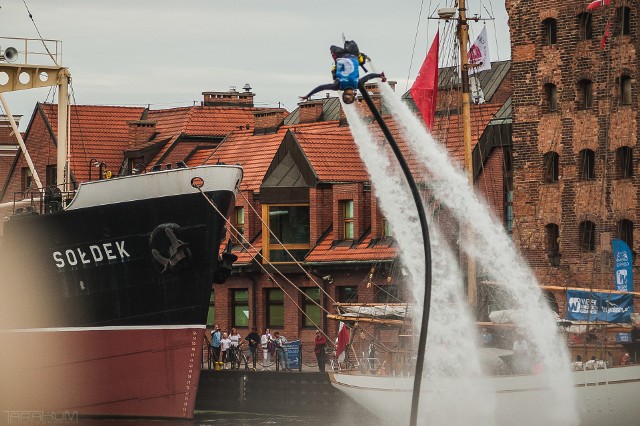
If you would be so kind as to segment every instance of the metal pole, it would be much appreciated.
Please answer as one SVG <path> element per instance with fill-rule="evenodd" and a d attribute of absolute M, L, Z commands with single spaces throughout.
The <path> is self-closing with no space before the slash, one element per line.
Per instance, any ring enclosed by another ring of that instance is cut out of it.
<path fill-rule="evenodd" d="M 59 93 L 58 100 L 58 124 L 57 147 L 57 166 L 56 185 L 63 193 L 68 191 L 67 182 L 69 178 L 68 148 L 68 107 L 69 103 L 68 86 L 70 75 L 67 70 L 63 70 L 59 75 L 58 86 Z"/>
<path fill-rule="evenodd" d="M 424 250 L 425 274 L 425 281 L 422 319 L 418 346 L 412 399 L 410 425 L 415 426 L 417 421 L 417 416 L 423 369 L 430 308 L 431 292 L 431 265 L 430 242 L 428 228 L 425 211 L 419 191 L 408 165 L 397 143 L 391 133 L 364 86 L 364 82 L 361 81 L 358 86 L 361 94 L 386 138 L 395 155 L 404 174 L 411 191 L 416 207 L 421 227 Z"/>

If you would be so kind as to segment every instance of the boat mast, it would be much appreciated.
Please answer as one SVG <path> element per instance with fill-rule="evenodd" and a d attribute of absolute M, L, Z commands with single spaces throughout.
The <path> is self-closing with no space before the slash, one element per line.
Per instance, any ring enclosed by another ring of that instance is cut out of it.
<path fill-rule="evenodd" d="M 69 166 L 70 162 L 69 127 L 69 101 L 68 84 L 70 79 L 70 75 L 67 69 L 63 69 L 67 72 L 63 72 L 58 75 L 58 124 L 57 147 L 57 169 L 56 182 L 59 189 L 63 192 L 69 192 Z"/>
<path fill-rule="evenodd" d="M 470 94 L 469 85 L 469 75 L 468 71 L 470 67 L 467 56 L 468 25 L 466 15 L 466 9 L 465 0 L 459 0 L 458 5 L 459 16 L 458 21 L 458 28 L 457 32 L 459 40 L 460 50 L 461 79 L 462 91 L 462 112 L 464 151 L 464 160 L 465 168 L 470 188 L 474 189 L 474 177 L 471 146 Z M 477 304 L 477 294 L 476 267 L 474 259 L 467 254 L 467 285 L 468 301 L 471 306 L 475 308 Z M 472 237 L 471 227 L 467 227 L 467 238 L 469 241 Z"/>

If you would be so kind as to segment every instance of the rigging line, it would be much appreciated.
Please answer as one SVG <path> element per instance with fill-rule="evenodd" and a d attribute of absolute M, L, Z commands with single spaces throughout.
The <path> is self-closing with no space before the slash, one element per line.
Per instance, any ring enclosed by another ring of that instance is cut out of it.
<path fill-rule="evenodd" d="M 261 262 L 256 262 L 265 273 L 283 292 L 292 302 L 297 307 L 299 311 L 303 313 L 318 330 L 330 339 L 328 335 L 326 335 L 319 325 L 315 323 L 303 309 L 299 305 L 296 301 L 280 284 L 276 279 L 264 266 Z M 304 293 L 304 291 L 292 282 L 285 276 L 272 264 L 243 236 L 244 241 L 252 248 L 256 250 L 256 254 L 260 256 L 269 263 L 269 266 L 273 267 L 284 279 L 303 295 L 321 309 L 327 313 L 330 313 L 317 302 Z M 241 235 L 228 218 L 222 214 L 213 201 L 205 195 L 201 188 L 197 189 L 218 214 L 230 227 L 233 232 L 231 235 L 241 244 L 243 242 L 238 239 L 237 235 Z"/>
<path fill-rule="evenodd" d="M 32 14 L 29 9 L 28 4 L 27 6 L 26 0 L 23 0 L 23 2 L 30 18 L 34 26 L 43 45 L 48 54 L 56 66 L 60 66 L 50 51 L 41 34 L 36 24 Z"/>
<path fill-rule="evenodd" d="M 490 9 L 492 10 L 487 10 L 487 9 L 483 2 L 483 6 L 482 6 L 492 19 L 494 38 L 496 49 L 497 60 L 500 61 L 500 53 L 498 43 L 498 41 L 495 15 L 494 14 L 492 1 L 491 0 L 489 1 Z M 486 22 L 485 25 L 486 27 Z"/>
<path fill-rule="evenodd" d="M 245 196 L 240 192 L 241 196 L 244 198 L 248 205 L 255 214 L 262 224 L 276 240 L 276 241 L 282 248 L 290 257 L 296 264 L 300 269 L 329 299 L 333 303 L 337 303 L 315 280 L 304 268 L 294 256 L 290 252 L 278 238 L 258 213 L 253 206 Z"/>
<path fill-rule="evenodd" d="M 77 126 L 79 137 L 80 142 L 85 155 L 85 160 L 89 155 L 86 148 L 85 140 L 83 134 L 81 122 L 79 112 L 79 110 L 75 96 L 75 93 L 72 81 L 69 86 L 71 90 L 71 97 L 73 100 L 73 106 L 75 106 L 74 110 L 78 125 Z M 100 175 L 100 180 L 102 177 Z M 89 166 L 92 167 L 93 165 Z"/>
<path fill-rule="evenodd" d="M 405 89 L 404 91 L 406 92 L 408 88 L 408 82 L 409 82 L 412 65 L 415 53 L 415 49 L 417 41 L 418 33 L 420 25 L 421 17 L 423 8 L 424 0 L 421 0 L 420 11 L 419 10 L 418 20 L 415 33 L 414 40 L 410 62 L 407 78 L 405 85 Z"/>

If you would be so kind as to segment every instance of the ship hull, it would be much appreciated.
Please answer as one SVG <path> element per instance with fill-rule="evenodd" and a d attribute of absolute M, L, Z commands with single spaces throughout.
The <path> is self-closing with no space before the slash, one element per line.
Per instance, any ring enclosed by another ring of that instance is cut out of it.
<path fill-rule="evenodd" d="M 562 424 L 598 425 L 602 424 L 635 425 L 640 417 L 640 406 L 636 396 L 640 394 L 640 366 L 627 366 L 608 369 L 577 371 L 570 373 L 574 384 L 578 418 L 564 419 Z M 492 417 L 489 423 L 498 425 L 523 424 L 555 424 L 553 420 L 546 421 L 545 418 L 554 418 L 555 413 L 548 413 L 548 407 L 553 406 L 552 402 L 553 394 L 542 375 L 521 375 L 519 376 L 500 376 L 476 379 L 475 384 L 480 391 L 491 393 L 495 399 L 495 409 L 489 411 Z M 411 408 L 412 391 L 414 379 L 410 377 L 377 376 L 339 373 L 330 373 L 332 384 L 362 406 L 382 419 L 389 419 L 391 414 L 394 422 L 408 421 Z M 450 396 L 442 399 L 452 404 L 452 409 L 456 409 L 456 402 L 466 387 L 448 383 L 437 392 L 451 392 Z M 475 409 L 486 414 L 486 407 L 465 406 L 463 410 L 471 412 Z M 428 392 L 427 385 L 424 381 L 421 402 L 425 400 Z M 480 396 L 479 401 L 486 400 Z"/>
<path fill-rule="evenodd" d="M 16 330 L 5 333 L 2 337 L 4 348 L 21 348 L 20 353 L 14 353 L 3 365 L 3 381 L 12 385 L 3 387 L 2 407 L 9 421 L 32 415 L 73 418 L 80 416 L 123 416 L 191 418 L 194 410 L 201 360 L 204 326 L 186 326 L 60 328 Z"/>
<path fill-rule="evenodd" d="M 2 275 L 0 279 L 0 365 L 16 367 L 2 367 L 1 392 L 8 396 L 15 392 L 30 404 L 18 404 L 19 398 L 2 400 L 14 402 L 3 407 L 7 412 L 26 411 L 76 412 L 85 415 L 150 416 L 191 418 L 199 374 L 202 342 L 213 281 L 225 278 L 218 253 L 225 234 L 225 218 L 235 203 L 235 191 L 242 177 L 242 169 L 234 166 L 202 166 L 81 184 L 74 199 L 64 210 L 41 215 L 28 211 L 15 215 L 5 224 L 0 257 Z M 38 398 L 31 397 L 32 389 L 43 390 Z M 193 178 L 201 185 L 200 190 L 191 185 Z M 38 372 L 35 380 L 24 380 L 34 372 Z M 25 364 L 19 362 L 21 357 L 30 361 Z M 61 397 L 63 388 L 69 396 Z M 195 341 L 198 354 L 193 354 Z"/>

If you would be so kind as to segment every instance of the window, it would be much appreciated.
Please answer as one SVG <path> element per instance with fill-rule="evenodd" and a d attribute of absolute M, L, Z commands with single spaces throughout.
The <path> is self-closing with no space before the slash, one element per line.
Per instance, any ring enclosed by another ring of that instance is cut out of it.
<path fill-rule="evenodd" d="M 247 327 L 249 322 L 249 310 L 248 297 L 249 293 L 247 289 L 232 289 L 231 292 L 232 314 L 232 321 L 233 327 Z"/>
<path fill-rule="evenodd" d="M 630 105 L 632 102 L 632 95 L 631 78 L 627 75 L 622 75 L 619 80 L 619 84 L 620 102 L 623 105 Z"/>
<path fill-rule="evenodd" d="M 551 151 L 546 153 L 543 155 L 544 171 L 544 183 L 550 183 L 557 182 L 559 178 L 559 155 L 555 152 Z"/>
<path fill-rule="evenodd" d="M 397 285 L 382 285 L 380 286 L 376 286 L 374 297 L 375 303 L 397 303 L 401 302 L 400 293 L 400 287 Z"/>
<path fill-rule="evenodd" d="M 505 191 L 505 227 L 508 233 L 512 234 L 513 228 L 514 215 L 513 210 L 513 189 L 509 189 Z"/>
<path fill-rule="evenodd" d="M 128 161 L 128 167 L 131 172 L 131 174 L 139 174 L 145 171 L 145 168 L 144 157 L 137 157 L 133 158 L 129 158 Z"/>
<path fill-rule="evenodd" d="M 581 180 L 588 180 L 595 179 L 595 169 L 594 165 L 595 161 L 595 152 L 589 149 L 585 149 L 579 152 Z"/>
<path fill-rule="evenodd" d="M 393 235 L 390 222 L 385 218 L 383 218 L 382 223 L 382 236 L 383 238 L 388 237 L 392 237 Z"/>
<path fill-rule="evenodd" d="M 284 294 L 282 290 L 278 289 L 266 289 L 267 305 L 267 323 L 270 328 L 280 327 L 280 328 L 284 326 Z"/>
<path fill-rule="evenodd" d="M 630 19 L 631 9 L 628 7 L 620 7 L 616 9 L 616 19 L 618 26 L 620 35 L 630 35 Z"/>
<path fill-rule="evenodd" d="M 354 204 L 352 200 L 342 202 L 343 229 L 344 227 L 343 236 L 344 240 L 354 240 Z"/>
<path fill-rule="evenodd" d="M 580 240 L 579 244 L 581 249 L 587 251 L 591 252 L 595 251 L 595 235 L 596 227 L 594 222 L 588 221 L 584 221 L 579 224 L 579 236 Z"/>
<path fill-rule="evenodd" d="M 619 177 L 623 179 L 633 177 L 633 165 L 632 152 L 633 152 L 631 147 L 624 146 L 616 149 L 616 160 L 618 167 L 618 173 Z"/>
<path fill-rule="evenodd" d="M 321 301 L 320 288 L 305 288 L 303 290 L 304 294 L 302 302 L 303 311 L 305 314 L 303 317 L 303 327 L 313 327 L 320 326 L 322 317 L 320 307 Z"/>
<path fill-rule="evenodd" d="M 245 219 L 245 211 L 244 207 L 235 207 L 235 225 L 237 232 L 236 236 L 239 243 L 243 242 L 244 229 Z"/>
<path fill-rule="evenodd" d="M 338 303 L 353 303 L 357 302 L 358 298 L 358 287 L 338 287 Z"/>
<path fill-rule="evenodd" d="M 545 225 L 546 242 L 546 246 L 548 255 L 552 255 L 560 253 L 559 240 L 559 225 L 552 223 Z"/>
<path fill-rule="evenodd" d="M 544 86 L 547 108 L 549 112 L 558 111 L 558 105 L 557 88 L 555 84 L 551 83 L 544 84 Z"/>
<path fill-rule="evenodd" d="M 207 318 L 207 323 L 205 323 L 209 326 L 213 326 L 215 322 L 215 292 L 213 289 L 211 292 L 208 311 Z"/>
<path fill-rule="evenodd" d="M 579 13 L 578 18 L 579 32 L 580 40 L 588 40 L 592 39 L 593 34 L 592 27 L 592 15 L 589 13 Z"/>
<path fill-rule="evenodd" d="M 263 235 L 270 235 L 269 239 L 266 239 L 264 248 L 266 260 L 276 263 L 292 262 L 302 260 L 309 250 L 310 244 L 310 238 L 309 205 L 263 205 L 263 216 L 266 224 L 263 228 Z M 269 227 L 275 236 L 270 233 L 267 227 Z M 291 257 L 287 252 L 287 249 L 291 253 Z"/>
<path fill-rule="evenodd" d="M 618 229 L 619 239 L 625 242 L 633 252 L 633 222 L 627 219 L 623 219 L 618 222 Z"/>
<path fill-rule="evenodd" d="M 583 79 L 578 82 L 578 109 L 587 109 L 591 108 L 593 103 L 592 86 L 592 81 L 587 79 Z"/>
<path fill-rule="evenodd" d="M 46 186 L 49 187 L 55 187 L 57 184 L 57 166 L 55 165 L 47 165 L 46 168 Z"/>
<path fill-rule="evenodd" d="M 542 22 L 543 30 L 543 37 L 544 45 L 548 46 L 557 44 L 557 25 L 556 20 L 552 18 L 548 18 Z"/>
<path fill-rule="evenodd" d="M 33 176 L 31 171 L 28 167 L 24 167 L 22 168 L 21 177 L 22 175 L 21 181 L 22 191 L 27 191 L 31 189 L 33 184 Z"/>

